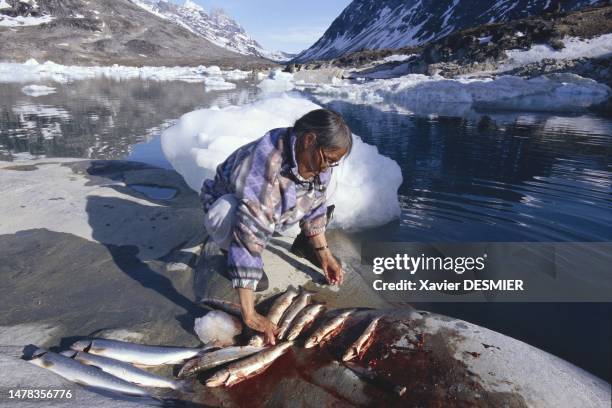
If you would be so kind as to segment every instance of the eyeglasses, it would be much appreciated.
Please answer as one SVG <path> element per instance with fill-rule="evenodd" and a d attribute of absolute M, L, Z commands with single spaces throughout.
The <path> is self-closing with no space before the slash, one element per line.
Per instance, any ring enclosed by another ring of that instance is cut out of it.
<path fill-rule="evenodd" d="M 328 158 L 325 155 L 322 148 L 319 148 L 319 151 L 321 155 L 322 163 L 321 167 L 322 169 L 326 169 L 332 167 L 337 167 L 340 163 L 340 161 L 332 162 L 330 162 Z"/>

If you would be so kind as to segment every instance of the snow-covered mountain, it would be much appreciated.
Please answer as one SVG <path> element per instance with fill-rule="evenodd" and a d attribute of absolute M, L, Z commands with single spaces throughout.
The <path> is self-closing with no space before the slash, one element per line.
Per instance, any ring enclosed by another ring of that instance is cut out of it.
<path fill-rule="evenodd" d="M 547 12 L 568 11 L 597 3 L 597 0 L 444 0 L 353 0 L 333 22 L 321 38 L 312 46 L 299 54 L 293 61 L 300 62 L 333 58 L 349 52 L 365 49 L 397 48 L 422 44 L 426 42 L 438 39 L 458 30 L 483 24 L 513 20 Z"/>
<path fill-rule="evenodd" d="M 41 61 L 49 60 L 65 65 L 110 65 L 115 64 L 133 66 L 180 66 L 217 65 L 221 67 L 250 69 L 275 66 L 271 61 L 255 55 L 245 55 L 221 46 L 199 34 L 186 24 L 176 24 L 163 14 L 156 16 L 153 9 L 147 11 L 129 0 L 0 0 L 0 59 L 4 61 L 23 62 L 31 58 Z M 209 20 L 221 30 L 224 26 L 227 32 L 231 31 L 224 17 L 218 14 Z M 186 16 L 189 10 L 195 15 L 200 10 L 188 5 L 182 9 Z M 177 7 L 165 2 L 168 7 Z"/>
<path fill-rule="evenodd" d="M 286 61 L 291 59 L 294 55 L 266 50 L 249 35 L 240 24 L 225 14 L 222 9 L 212 9 L 209 14 L 201 6 L 190 0 L 186 0 L 182 6 L 178 6 L 165 0 L 130 0 L 135 4 L 164 19 L 169 20 L 179 25 L 217 45 L 240 54 L 257 56 L 277 61 Z"/>

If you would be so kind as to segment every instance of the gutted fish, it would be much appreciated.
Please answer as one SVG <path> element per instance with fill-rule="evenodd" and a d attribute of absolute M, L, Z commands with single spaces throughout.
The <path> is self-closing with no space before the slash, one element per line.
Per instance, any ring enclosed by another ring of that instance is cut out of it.
<path fill-rule="evenodd" d="M 306 341 L 304 347 L 309 348 L 319 345 L 328 341 L 336 335 L 341 331 L 344 324 L 351 314 L 355 313 L 355 309 L 351 309 L 346 311 L 335 317 L 330 320 L 317 329 Z"/>
<path fill-rule="evenodd" d="M 264 347 L 244 346 L 239 347 L 229 347 L 210 352 L 190 360 L 183 366 L 178 374 L 178 378 L 182 378 L 194 375 L 201 371 L 204 371 L 232 361 L 247 357 L 260 351 L 264 350 Z"/>
<path fill-rule="evenodd" d="M 324 312 L 325 308 L 322 304 L 313 304 L 303 309 L 296 317 L 288 333 L 287 338 L 289 340 L 293 340 L 297 338 L 301 333 L 304 330 L 313 323 L 318 316 L 323 312 Z"/>
<path fill-rule="evenodd" d="M 268 313 L 267 317 L 273 324 L 277 325 L 285 312 L 289 307 L 294 299 L 298 294 L 296 290 L 292 288 L 290 288 L 281 295 L 275 300 Z M 249 340 L 249 345 L 259 347 L 264 346 L 265 342 L 264 336 L 261 334 L 256 334 Z"/>
<path fill-rule="evenodd" d="M 363 356 L 369 347 L 372 343 L 374 339 L 374 333 L 378 323 L 381 317 L 376 317 L 378 318 L 373 319 L 361 335 L 348 349 L 345 353 L 343 357 L 343 361 L 348 361 L 354 358 Z"/>
<path fill-rule="evenodd" d="M 264 350 L 248 358 L 233 363 L 219 371 L 206 381 L 206 385 L 210 387 L 215 387 L 223 385 L 230 386 L 257 375 L 264 371 L 279 357 L 292 347 L 293 341 L 286 341 Z"/>
<path fill-rule="evenodd" d="M 280 327 L 279 332 L 277 337 L 282 340 L 286 335 L 291 324 L 300 311 L 305 308 L 308 304 L 314 292 L 311 292 L 304 290 L 295 300 L 290 306 L 287 310 L 282 318 Z"/>

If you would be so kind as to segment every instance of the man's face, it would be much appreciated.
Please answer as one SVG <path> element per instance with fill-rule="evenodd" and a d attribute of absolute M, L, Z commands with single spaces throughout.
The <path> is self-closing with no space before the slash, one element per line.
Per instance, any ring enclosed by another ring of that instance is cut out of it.
<path fill-rule="evenodd" d="M 308 179 L 325 171 L 330 167 L 336 166 L 342 157 L 346 154 L 348 149 L 324 149 L 318 145 L 315 134 L 308 132 L 303 136 L 302 143 L 302 147 L 297 155 L 298 169 L 301 176 Z"/>

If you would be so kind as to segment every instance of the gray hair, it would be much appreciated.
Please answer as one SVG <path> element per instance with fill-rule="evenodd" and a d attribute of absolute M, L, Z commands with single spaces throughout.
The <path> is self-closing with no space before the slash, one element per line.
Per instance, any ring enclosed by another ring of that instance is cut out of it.
<path fill-rule="evenodd" d="M 350 129 L 340 114 L 334 111 L 327 109 L 317 109 L 309 112 L 296 121 L 293 128 L 299 142 L 305 133 L 311 132 L 316 134 L 318 146 L 328 150 L 343 149 L 347 149 L 346 157 L 351 153 L 353 143 L 352 136 Z"/>

